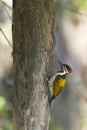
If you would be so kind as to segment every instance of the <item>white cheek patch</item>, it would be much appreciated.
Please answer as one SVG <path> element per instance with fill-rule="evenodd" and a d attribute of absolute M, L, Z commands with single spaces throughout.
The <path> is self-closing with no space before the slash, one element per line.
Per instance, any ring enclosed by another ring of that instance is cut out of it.
<path fill-rule="evenodd" d="M 70 73 L 69 72 L 65 66 L 63 66 L 63 70 L 65 73 L 66 74 Z"/>

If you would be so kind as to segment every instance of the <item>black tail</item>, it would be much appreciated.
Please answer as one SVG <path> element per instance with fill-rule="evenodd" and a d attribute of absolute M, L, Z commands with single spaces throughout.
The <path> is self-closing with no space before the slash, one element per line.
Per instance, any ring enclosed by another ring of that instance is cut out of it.
<path fill-rule="evenodd" d="M 49 104 L 51 108 L 52 101 L 55 99 L 55 96 L 53 96 L 49 99 Z"/>

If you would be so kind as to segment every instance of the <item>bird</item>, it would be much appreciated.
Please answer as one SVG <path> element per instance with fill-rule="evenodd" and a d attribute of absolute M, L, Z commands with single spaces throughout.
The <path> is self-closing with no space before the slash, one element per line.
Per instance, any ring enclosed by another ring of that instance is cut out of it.
<path fill-rule="evenodd" d="M 51 78 L 48 78 L 48 85 L 50 90 L 51 96 L 50 100 L 49 101 L 50 106 L 52 102 L 56 97 L 57 97 L 66 84 L 67 80 L 67 75 L 71 73 L 72 73 L 72 69 L 69 65 L 65 64 L 62 64 L 60 61 L 59 63 L 61 66 L 61 70 L 56 72 L 56 73 L 49 77 Z"/>

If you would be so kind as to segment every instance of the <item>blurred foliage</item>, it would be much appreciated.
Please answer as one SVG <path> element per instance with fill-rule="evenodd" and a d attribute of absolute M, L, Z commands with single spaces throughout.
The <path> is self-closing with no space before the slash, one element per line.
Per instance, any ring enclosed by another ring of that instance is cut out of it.
<path fill-rule="evenodd" d="M 80 9 L 84 9 L 85 10 L 86 9 L 87 11 L 87 0 L 76 0 L 72 1 L 72 8 L 78 11 Z"/>
<path fill-rule="evenodd" d="M 68 12 L 69 15 L 68 15 L 71 20 L 75 22 L 73 23 L 78 23 L 79 21 L 77 14 L 81 15 L 86 16 L 87 8 L 87 0 L 82 0 L 84 1 L 80 0 L 76 0 L 72 1 L 70 8 L 73 10 L 69 11 Z"/>
<path fill-rule="evenodd" d="M 71 20 L 72 21 L 78 21 L 77 14 L 79 14 L 80 16 L 79 11 L 84 12 L 82 11 L 87 12 L 87 0 L 82 0 L 84 1 L 80 0 L 56 0 L 55 2 L 55 6 L 56 20 L 56 24 L 57 26 L 61 24 L 61 22 L 64 18 L 68 19 L 67 18 Z M 85 15 L 87 14 L 83 13 L 81 13 L 82 16 L 82 14 Z"/>
<path fill-rule="evenodd" d="M 49 130 L 65 130 L 63 129 L 61 124 L 57 122 L 56 121 L 54 116 L 51 116 L 50 125 L 49 126 Z"/>
<path fill-rule="evenodd" d="M 9 101 L 7 101 L 4 97 L 0 96 L 0 130 L 12 130 L 12 120 L 11 107 L 11 103 L 10 105 Z"/>
<path fill-rule="evenodd" d="M 2 97 L 0 97 L 0 113 L 4 107 L 6 103 L 6 100 Z"/>

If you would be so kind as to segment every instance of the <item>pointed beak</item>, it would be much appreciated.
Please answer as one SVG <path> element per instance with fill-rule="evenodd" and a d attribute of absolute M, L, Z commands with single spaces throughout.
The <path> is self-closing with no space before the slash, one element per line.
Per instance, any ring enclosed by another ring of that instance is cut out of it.
<path fill-rule="evenodd" d="M 56 61 L 61 65 L 63 65 L 60 61 Z"/>

